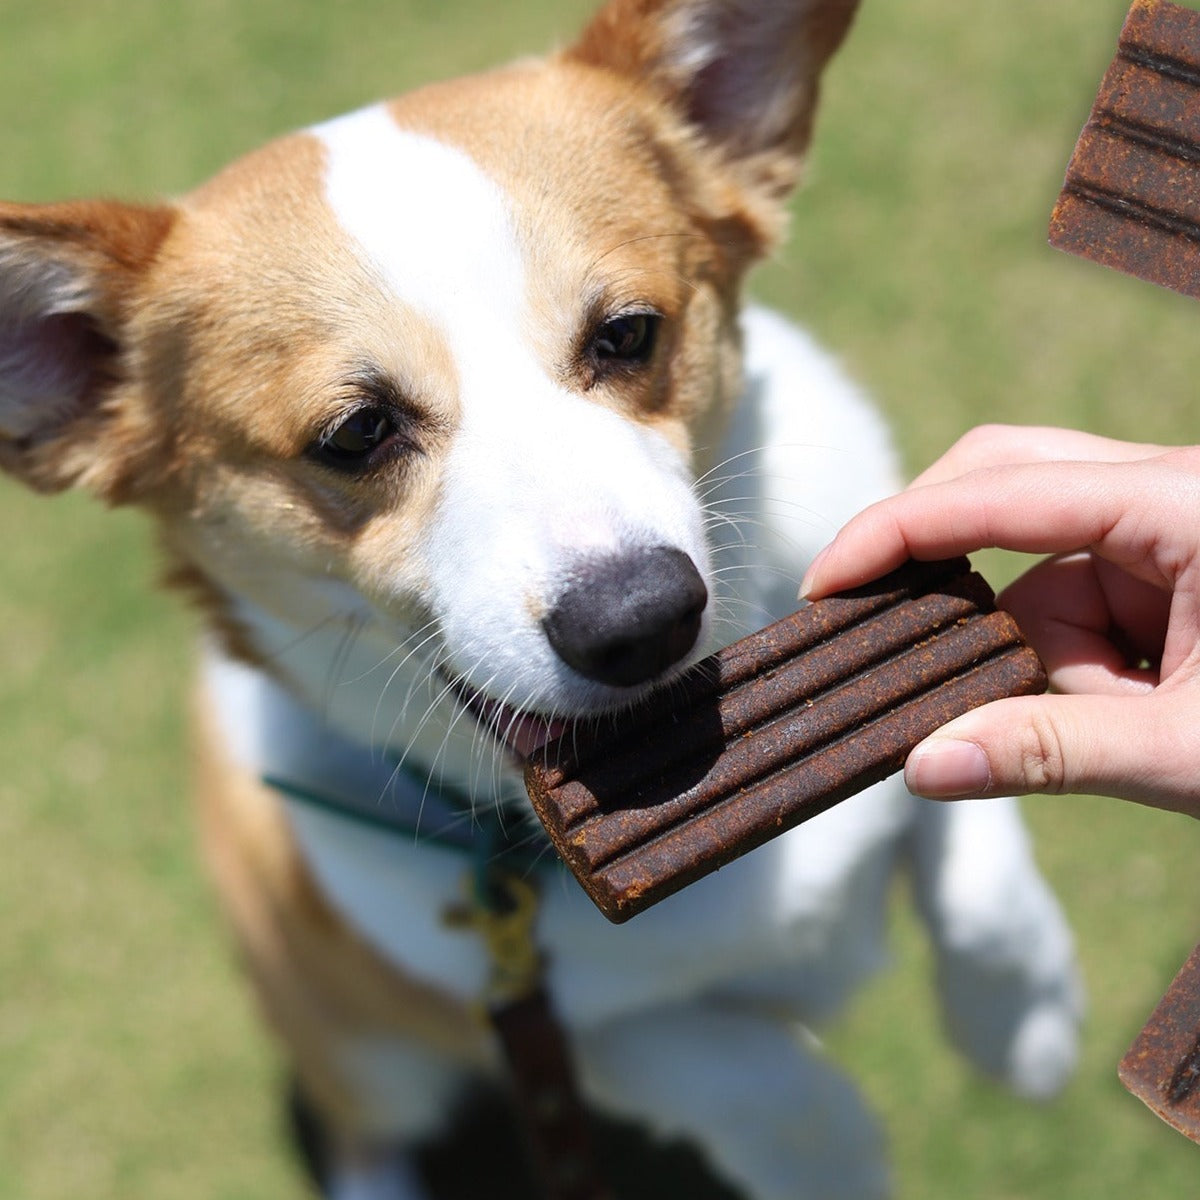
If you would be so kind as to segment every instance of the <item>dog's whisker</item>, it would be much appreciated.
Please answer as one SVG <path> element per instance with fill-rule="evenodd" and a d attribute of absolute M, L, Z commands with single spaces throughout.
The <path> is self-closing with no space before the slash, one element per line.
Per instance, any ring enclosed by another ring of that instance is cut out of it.
<path fill-rule="evenodd" d="M 743 477 L 751 477 L 761 469 L 757 466 L 751 466 L 729 474 L 720 476 L 716 473 L 724 471 L 735 463 L 745 459 L 761 456 L 768 450 L 766 446 L 755 446 L 734 453 L 717 462 L 696 477 L 692 486 L 701 490 Z"/>
<path fill-rule="evenodd" d="M 588 265 L 588 272 L 593 271 L 609 256 L 620 251 L 645 242 L 668 239 L 696 240 L 701 236 L 697 233 L 689 230 L 679 230 L 673 231 L 644 234 L 625 239 L 611 246 L 597 255 Z"/>
<path fill-rule="evenodd" d="M 429 767 L 426 795 L 434 780 L 440 774 L 442 765 L 448 752 L 454 732 L 463 719 L 472 719 L 467 707 L 459 705 L 456 709 L 446 727 L 440 744 Z M 477 810 L 475 795 L 468 793 L 470 811 L 473 825 L 475 823 Z M 426 798 L 422 797 L 422 807 Z"/>
<path fill-rule="evenodd" d="M 445 730 L 439 747 L 428 766 L 422 768 L 425 784 L 418 807 L 414 828 L 419 832 L 430 792 L 438 775 L 439 765 L 446 750 L 455 727 L 462 718 L 468 715 L 466 707 L 458 707 Z M 415 745 L 420 732 L 450 690 L 456 685 L 448 681 L 445 687 L 427 708 L 410 738 L 406 747 L 395 763 L 392 778 L 405 771 L 409 755 Z M 473 819 L 474 800 L 471 796 L 469 812 L 462 814 L 462 819 Z M 451 826 L 456 826 L 462 822 L 456 817 Z"/>
<path fill-rule="evenodd" d="M 509 688 L 509 693 L 497 701 L 500 706 L 486 721 L 477 720 L 471 750 L 473 760 L 472 783 L 471 791 L 473 807 L 477 805 L 477 792 L 485 770 L 490 772 L 490 785 L 488 790 L 498 804 L 502 783 L 503 759 L 502 739 L 498 726 L 501 714 L 513 689 Z M 482 690 L 488 693 L 495 680 L 493 676 L 485 682 Z"/>
<path fill-rule="evenodd" d="M 728 552 L 734 548 L 743 549 L 748 548 L 744 531 L 746 522 L 730 514 L 717 513 L 707 515 L 703 520 L 703 527 L 709 539 L 710 548 L 713 553 Z M 726 529 L 734 536 L 732 541 L 718 540 L 718 535 Z"/>
<path fill-rule="evenodd" d="M 355 676 L 344 681 L 344 686 L 351 686 L 365 681 L 373 674 L 386 666 L 400 656 L 404 656 L 398 665 L 401 669 L 413 651 L 412 644 L 423 640 L 431 630 L 436 632 L 438 625 L 436 618 L 431 618 L 411 631 L 394 644 L 371 665 Z M 384 689 L 389 685 L 385 682 Z"/>
<path fill-rule="evenodd" d="M 388 692 L 395 680 L 414 658 L 418 655 L 432 642 L 436 643 L 440 633 L 440 628 L 436 620 L 432 620 L 401 643 L 401 649 L 411 641 L 412 646 L 391 672 L 381 687 L 372 718 L 372 740 L 375 740 L 384 703 Z M 426 672 L 414 673 L 392 725 L 393 734 L 398 722 L 402 719 L 415 689 L 427 676 L 432 667 Z"/>
<path fill-rule="evenodd" d="M 283 663 L 287 657 L 328 628 L 346 619 L 346 614 L 333 613 L 311 625 L 286 642 L 262 652 L 263 661 L 267 664 Z"/>
<path fill-rule="evenodd" d="M 697 286 L 693 280 L 675 270 L 662 267 L 648 267 L 643 264 L 629 268 L 613 277 L 611 282 L 612 292 L 612 302 L 615 308 L 619 310 L 624 302 L 631 305 L 643 303 L 641 298 L 646 292 L 646 285 L 652 280 L 659 278 L 680 283 L 690 291 L 697 291 Z"/>
<path fill-rule="evenodd" d="M 413 673 L 388 734 L 388 742 L 395 738 L 397 728 L 408 712 L 419 688 L 432 685 L 435 680 L 445 678 L 448 673 L 442 668 L 448 662 L 448 652 L 439 636 L 432 633 L 423 646 L 433 641 L 434 651 L 423 671 Z M 427 703 L 427 710 L 421 721 L 428 719 L 430 710 L 440 702 L 441 696 L 436 696 Z"/>
<path fill-rule="evenodd" d="M 704 512 L 715 515 L 725 513 L 736 516 L 744 516 L 749 520 L 751 512 L 757 513 L 760 524 L 763 517 L 774 515 L 792 517 L 798 514 L 810 519 L 814 526 L 823 525 L 829 527 L 831 537 L 838 526 L 821 512 L 796 500 L 776 495 L 740 495 L 729 497 L 723 497 L 718 501 L 710 502 L 704 506 Z M 734 508 L 733 505 L 751 505 L 752 509 Z"/>
<path fill-rule="evenodd" d="M 407 738 L 407 743 L 396 763 L 396 772 L 400 772 L 428 723 L 440 709 L 447 696 L 452 694 L 454 685 L 450 682 L 446 682 L 433 697 L 427 705 L 424 712 Z M 407 706 L 407 702 L 389 731 L 387 742 L 388 746 L 394 742 L 398 725 Z M 431 682 L 435 677 L 431 671 L 422 682 Z"/>
<path fill-rule="evenodd" d="M 353 651 L 354 644 L 365 626 L 365 618 L 357 614 L 350 614 L 341 619 L 346 623 L 327 671 L 320 703 L 322 712 L 328 715 L 332 708 L 334 699 L 344 675 L 346 665 Z"/>

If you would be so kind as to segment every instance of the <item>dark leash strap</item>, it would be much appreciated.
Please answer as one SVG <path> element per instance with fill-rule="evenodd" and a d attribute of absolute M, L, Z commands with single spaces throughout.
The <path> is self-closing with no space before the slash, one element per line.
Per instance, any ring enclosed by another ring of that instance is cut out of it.
<path fill-rule="evenodd" d="M 469 878 L 467 903 L 447 914 L 451 925 L 479 933 L 488 951 L 492 971 L 486 999 L 487 1016 L 503 1050 L 519 1113 L 527 1132 L 531 1157 L 542 1183 L 544 1200 L 613 1200 L 598 1173 L 587 1114 L 580 1096 L 569 1046 L 543 982 L 543 961 L 536 943 L 537 891 L 527 879 L 492 866 Z"/>
<path fill-rule="evenodd" d="M 505 1052 L 520 1113 L 528 1130 L 531 1156 L 541 1178 L 547 1200 L 611 1200 L 611 1195 L 600 1180 L 592 1145 L 591 1134 L 577 1088 L 569 1049 L 544 987 L 528 996 L 490 1011 L 490 1018 Z"/>
<path fill-rule="evenodd" d="M 334 814 L 385 834 L 459 851 L 469 863 L 465 900 L 446 914 L 447 923 L 481 936 L 488 951 L 491 972 L 484 1007 L 504 1054 L 519 1117 L 526 1131 L 532 1163 L 543 1181 L 543 1200 L 611 1200 L 611 1193 L 600 1183 L 587 1115 L 579 1094 L 569 1046 L 544 984 L 544 969 L 536 938 L 538 894 L 532 879 L 556 861 L 543 838 L 528 838 L 518 810 L 477 810 L 470 796 L 435 787 L 386 759 L 364 761 L 362 748 L 351 747 L 322 725 L 312 729 L 313 760 L 264 774 L 264 781 L 294 803 Z M 356 782 L 328 778 L 327 761 L 356 766 Z"/>

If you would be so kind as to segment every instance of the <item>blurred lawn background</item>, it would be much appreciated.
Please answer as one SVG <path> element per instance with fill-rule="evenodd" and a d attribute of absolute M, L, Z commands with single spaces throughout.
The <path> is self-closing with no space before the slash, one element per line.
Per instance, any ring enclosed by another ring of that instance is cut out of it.
<path fill-rule="evenodd" d="M 196 862 L 186 790 L 185 709 L 193 621 L 151 587 L 157 567 L 145 526 L 132 514 L 106 514 L 80 496 L 39 501 L 0 481 L 0 1199 L 271 1200 L 301 1194 L 276 1121 L 279 1068 L 251 1013 Z M 1127 0 L 1013 0 L 984 6 L 952 0 L 869 1 L 830 79 L 809 181 L 786 253 L 756 278 L 757 293 L 803 318 L 838 351 L 893 418 L 910 468 L 920 469 L 966 427 L 983 420 L 1062 422 L 1125 438 L 1197 441 L 1200 309 L 1193 303 L 1047 249 L 1044 230 L 1067 160 L 1113 50 Z M 145 197 L 182 191 L 265 138 L 428 79 L 477 68 L 566 40 L 590 8 L 589 0 L 497 4 L 492 0 L 4 0 L 0 13 L 0 196 L 31 201 L 94 193 Z M 896 906 L 896 964 L 829 1035 L 833 1051 L 855 1072 L 890 1126 L 900 1196 L 908 1200 L 1038 1200 L 1195 1197 L 1200 1191 L 1200 1149 L 1172 1133 L 1118 1087 L 1114 1065 L 1200 933 L 1200 826 L 1102 799 L 1039 798 L 1026 803 L 1041 857 L 1075 924 L 1091 993 L 1081 1072 L 1064 1097 L 1046 1108 L 1021 1105 L 971 1074 L 943 1044 L 930 998 L 927 955 L 905 906 Z M 983 567 L 999 584 L 1017 568 L 1007 557 L 986 556 Z"/>

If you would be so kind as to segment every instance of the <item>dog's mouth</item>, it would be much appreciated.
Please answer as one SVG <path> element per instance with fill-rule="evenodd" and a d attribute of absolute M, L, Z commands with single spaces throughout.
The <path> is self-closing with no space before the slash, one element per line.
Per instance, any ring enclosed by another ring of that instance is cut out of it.
<path fill-rule="evenodd" d="M 523 762 L 546 744 L 562 735 L 570 725 L 569 720 L 544 716 L 540 714 L 520 709 L 491 697 L 462 682 L 455 682 L 452 686 L 459 701 L 474 718 L 481 728 L 488 732 L 497 742 Z"/>

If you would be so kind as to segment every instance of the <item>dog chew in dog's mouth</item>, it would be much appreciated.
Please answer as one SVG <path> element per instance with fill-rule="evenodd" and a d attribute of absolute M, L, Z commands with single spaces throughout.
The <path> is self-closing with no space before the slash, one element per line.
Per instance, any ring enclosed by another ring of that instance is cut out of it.
<path fill-rule="evenodd" d="M 912 562 L 871 585 L 814 603 L 706 659 L 678 681 L 678 686 L 604 727 L 546 744 L 528 760 L 525 778 L 530 801 L 558 850 L 591 898 L 610 920 L 620 922 L 900 769 L 910 751 L 935 729 L 972 708 L 1003 697 L 1039 693 L 1047 687 L 1046 671 L 1009 614 L 996 610 L 992 590 L 963 558 L 937 562 Z"/>

